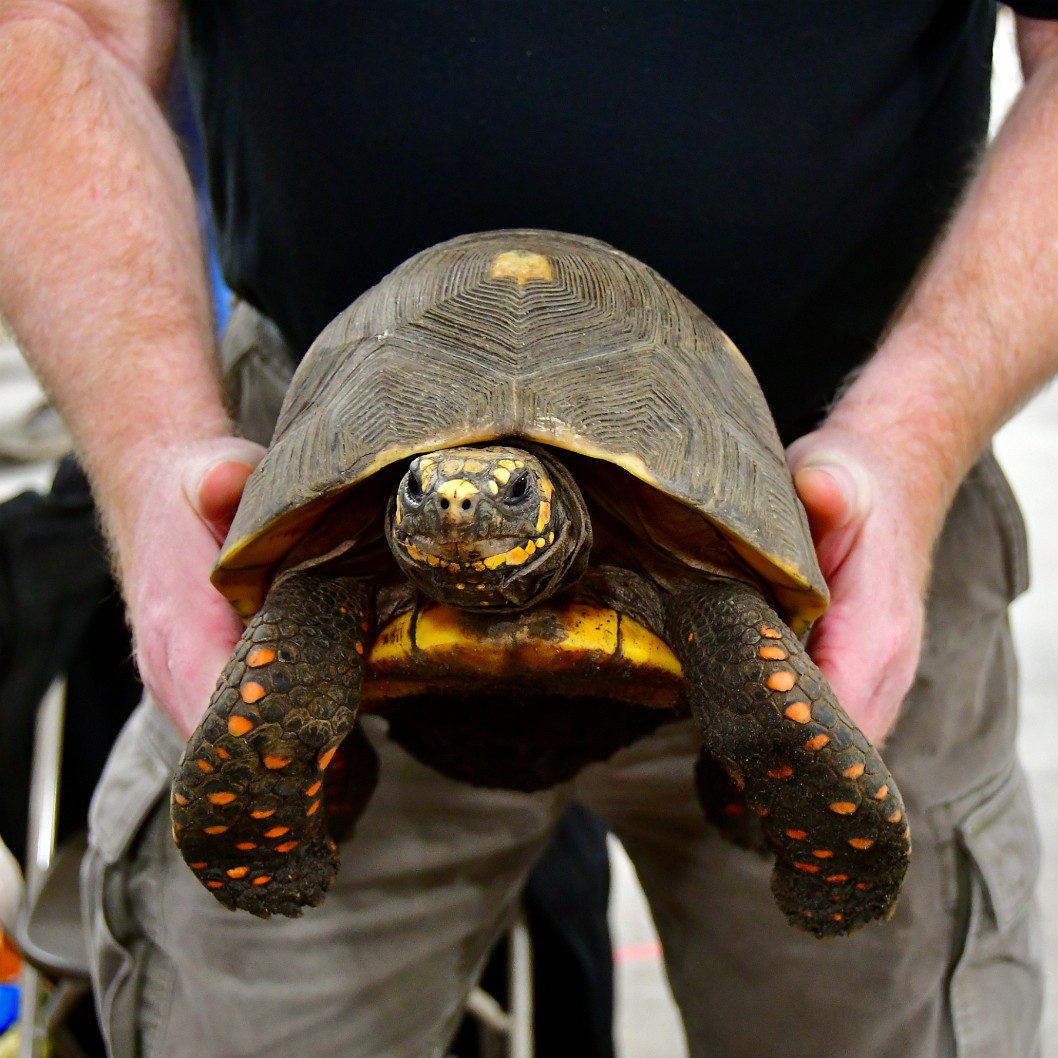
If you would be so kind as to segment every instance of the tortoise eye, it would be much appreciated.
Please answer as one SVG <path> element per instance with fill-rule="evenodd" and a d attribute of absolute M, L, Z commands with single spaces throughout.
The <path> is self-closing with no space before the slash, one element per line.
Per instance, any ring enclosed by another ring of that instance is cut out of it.
<path fill-rule="evenodd" d="M 529 492 L 529 474 L 524 472 L 515 478 L 511 483 L 507 491 L 507 498 L 514 501 L 519 501 L 525 498 Z"/>
<path fill-rule="evenodd" d="M 420 502 L 423 498 L 422 482 L 417 471 L 411 469 L 406 477 L 405 492 L 409 500 L 416 503 Z"/>

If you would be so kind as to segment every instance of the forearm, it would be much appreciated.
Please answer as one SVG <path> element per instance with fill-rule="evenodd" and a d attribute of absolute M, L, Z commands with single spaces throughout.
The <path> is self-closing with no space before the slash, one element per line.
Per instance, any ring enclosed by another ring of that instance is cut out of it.
<path fill-rule="evenodd" d="M 161 89 L 156 46 L 141 64 L 137 54 L 109 46 L 103 33 L 59 4 L 7 4 L 0 14 L 0 291 L 4 312 L 49 391 L 70 424 L 120 552 L 131 538 L 147 475 L 162 449 L 231 432 L 217 383 L 208 291 L 198 239 L 193 196 L 180 154 L 150 88 Z M 176 26 L 153 26 L 171 36 Z"/>
<path fill-rule="evenodd" d="M 906 517 L 917 522 L 907 528 L 929 542 L 936 536 L 956 487 L 997 428 L 1058 369 L 1058 130 L 1058 47 L 1044 47 L 1023 91 L 982 164 L 950 228 L 921 275 L 884 342 L 834 408 L 825 425 L 881 452 L 907 491 Z M 1036 24 L 1048 44 L 1055 40 L 1054 25 Z"/>

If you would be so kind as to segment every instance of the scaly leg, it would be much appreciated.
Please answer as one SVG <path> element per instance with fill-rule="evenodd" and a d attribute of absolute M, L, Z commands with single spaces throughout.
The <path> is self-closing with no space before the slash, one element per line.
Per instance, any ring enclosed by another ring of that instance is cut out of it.
<path fill-rule="evenodd" d="M 849 933 L 891 912 L 906 870 L 910 850 L 909 831 L 898 789 L 878 753 L 838 703 L 829 686 L 796 637 L 755 589 L 739 582 L 710 578 L 672 600 L 669 622 L 675 645 L 682 649 L 689 702 L 702 732 L 705 747 L 743 791 L 746 805 L 759 816 L 765 839 L 777 857 L 771 883 L 777 903 L 792 923 L 818 936 Z"/>
<path fill-rule="evenodd" d="M 206 715 L 188 743 L 172 788 L 173 835 L 189 867 L 221 903 L 265 918 L 274 912 L 296 918 L 304 905 L 318 905 L 337 872 L 337 849 L 327 830 L 323 773 L 354 722 L 363 680 L 365 640 L 373 622 L 369 591 L 360 579 L 294 573 L 277 581 L 245 632 L 218 683 Z"/>

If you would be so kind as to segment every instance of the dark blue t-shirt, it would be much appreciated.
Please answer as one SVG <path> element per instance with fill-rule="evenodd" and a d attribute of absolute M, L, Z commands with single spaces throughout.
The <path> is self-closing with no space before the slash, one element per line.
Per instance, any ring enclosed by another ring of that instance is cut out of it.
<path fill-rule="evenodd" d="M 550 0 L 385 0 L 190 0 L 185 4 L 193 78 L 203 119 L 223 265 L 231 286 L 277 321 L 296 348 L 304 349 L 334 315 L 402 260 L 433 243 L 462 233 L 501 227 L 545 227 L 596 236 L 638 256 L 663 274 L 730 333 L 758 373 L 786 440 L 811 427 L 844 375 L 869 352 L 960 193 L 986 133 L 995 5 L 987 0 Z M 1027 0 L 1038 14 L 1058 16 L 1058 2 Z"/>

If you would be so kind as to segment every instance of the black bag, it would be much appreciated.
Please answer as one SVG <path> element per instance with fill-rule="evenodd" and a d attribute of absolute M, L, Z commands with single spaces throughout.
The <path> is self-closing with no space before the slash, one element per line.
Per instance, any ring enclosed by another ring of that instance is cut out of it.
<path fill-rule="evenodd" d="M 111 574 L 87 482 L 76 463 L 71 458 L 61 463 L 50 493 L 25 492 L 0 505 L 0 836 L 24 865 L 32 752 L 37 708 L 51 682 L 62 673 L 67 675 L 67 705 L 59 818 L 59 839 L 85 824 L 89 799 L 117 733 L 141 695 L 121 601 Z"/>

